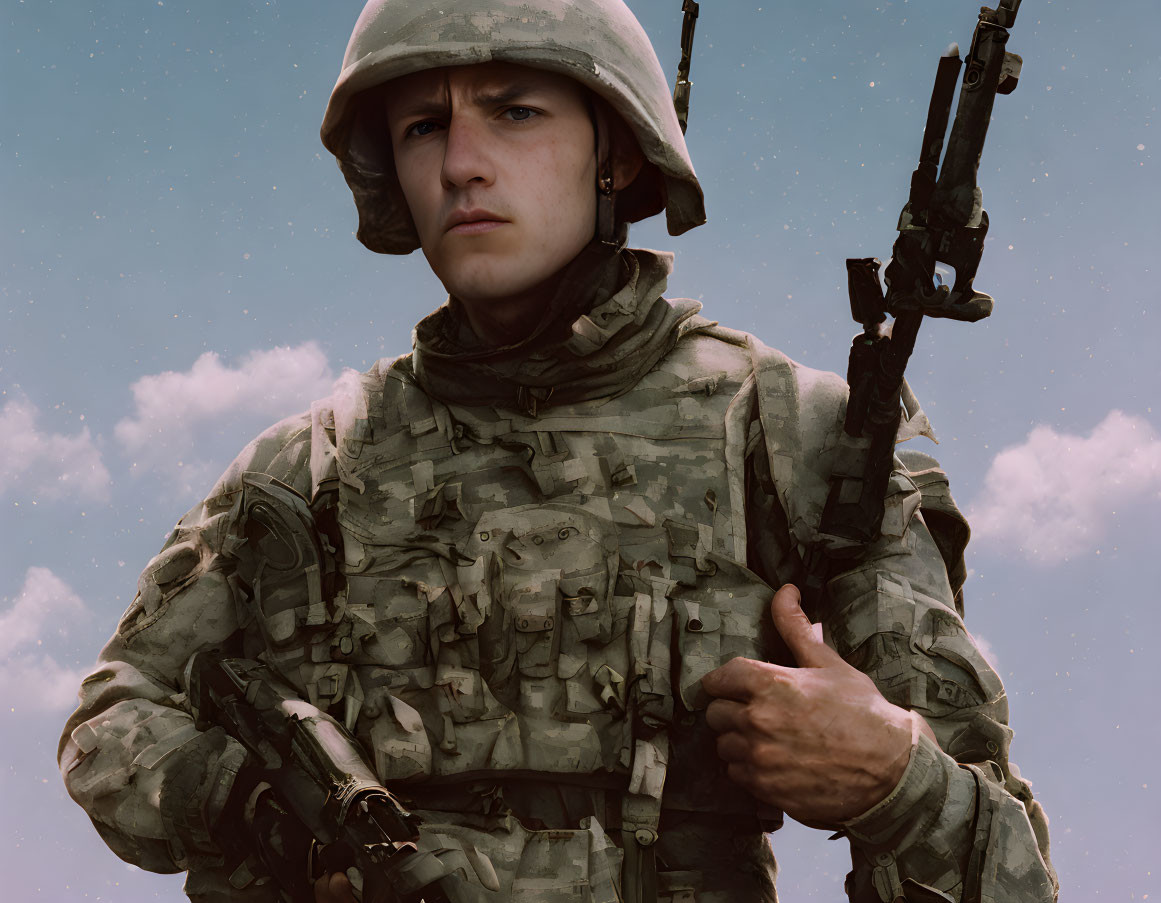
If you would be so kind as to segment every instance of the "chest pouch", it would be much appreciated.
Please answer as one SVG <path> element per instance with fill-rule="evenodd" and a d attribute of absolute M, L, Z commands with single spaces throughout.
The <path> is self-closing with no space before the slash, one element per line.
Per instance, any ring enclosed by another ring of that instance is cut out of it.
<path fill-rule="evenodd" d="M 609 641 L 612 626 L 611 599 L 617 558 L 615 528 L 581 507 L 550 503 L 490 512 L 480 519 L 463 551 L 471 559 L 492 561 L 490 566 L 478 569 L 489 576 L 485 594 L 491 601 L 490 625 L 481 625 L 481 645 L 486 636 L 497 641 L 494 650 L 512 646 L 515 669 L 520 676 L 537 680 L 552 677 L 570 678 L 587 659 L 589 646 Z M 498 661 L 492 671 L 499 676 L 506 670 Z M 497 621 L 508 636 L 495 637 Z"/>

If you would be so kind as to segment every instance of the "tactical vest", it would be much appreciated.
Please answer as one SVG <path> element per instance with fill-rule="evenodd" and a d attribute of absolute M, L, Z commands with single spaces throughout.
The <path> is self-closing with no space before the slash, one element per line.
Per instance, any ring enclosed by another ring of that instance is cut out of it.
<path fill-rule="evenodd" d="M 761 835 L 781 820 L 727 779 L 705 719 L 700 677 L 737 655 L 767 661 L 772 653 L 771 586 L 747 567 L 746 454 L 763 443 L 795 541 L 808 543 L 823 500 L 846 392 L 838 377 L 804 370 L 746 336 L 702 322 L 630 391 L 618 397 L 549 408 L 538 415 L 440 404 L 417 386 L 406 357 L 379 364 L 312 409 L 311 500 L 256 474 L 244 477 L 243 521 L 263 523 L 253 545 L 263 551 L 249 594 L 264 658 L 299 685 L 310 701 L 341 716 L 369 753 L 381 780 L 413 805 L 431 827 L 424 842 L 463 851 L 464 868 L 488 888 L 500 873 L 516 899 L 556 900 L 558 887 L 574 888 L 559 899 L 631 900 L 773 899 L 773 864 Z M 568 807 L 538 802 L 574 790 L 595 799 L 571 824 L 554 823 Z M 904 524 L 918 506 L 919 491 L 910 484 L 896 486 L 887 510 Z M 721 837 L 743 840 L 721 850 Z M 720 874 L 706 879 L 716 857 Z"/>

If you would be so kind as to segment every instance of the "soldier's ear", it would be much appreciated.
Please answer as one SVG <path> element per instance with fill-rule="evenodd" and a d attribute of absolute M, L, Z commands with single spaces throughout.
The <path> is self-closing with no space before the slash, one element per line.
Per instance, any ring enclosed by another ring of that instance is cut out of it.
<path fill-rule="evenodd" d="M 614 186 L 617 192 L 616 217 L 618 222 L 636 222 L 664 210 L 666 205 L 666 190 L 664 180 L 658 168 L 647 160 L 632 129 L 620 115 L 603 99 L 593 93 L 591 107 L 594 126 L 605 131 L 609 147 L 609 157 L 612 165 Z"/>
<path fill-rule="evenodd" d="M 645 158 L 632 131 L 620 116 L 614 113 L 610 118 L 611 134 L 610 148 L 615 189 L 622 191 L 631 185 L 641 171 Z"/>
<path fill-rule="evenodd" d="M 640 171 L 644 162 L 644 156 L 631 129 L 622 118 L 605 100 L 594 94 L 590 94 L 590 113 L 594 129 L 603 135 L 608 148 L 608 153 L 612 169 L 614 187 L 619 193 L 632 183 Z M 600 154 L 600 142 L 595 144 L 598 155 Z"/>

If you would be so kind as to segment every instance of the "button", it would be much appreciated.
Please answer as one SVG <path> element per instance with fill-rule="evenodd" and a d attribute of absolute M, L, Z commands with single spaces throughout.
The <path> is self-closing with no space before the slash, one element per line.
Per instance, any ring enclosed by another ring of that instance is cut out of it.
<path fill-rule="evenodd" d="M 569 529 L 566 527 L 560 529 L 558 533 L 558 539 L 564 540 L 568 538 L 569 534 Z"/>
<path fill-rule="evenodd" d="M 636 829 L 634 836 L 637 843 L 641 846 L 651 846 L 657 839 L 657 833 L 651 829 L 646 828 Z"/>
<path fill-rule="evenodd" d="M 479 539 L 485 542 L 490 539 L 490 535 L 488 531 L 484 531 L 479 533 Z"/>

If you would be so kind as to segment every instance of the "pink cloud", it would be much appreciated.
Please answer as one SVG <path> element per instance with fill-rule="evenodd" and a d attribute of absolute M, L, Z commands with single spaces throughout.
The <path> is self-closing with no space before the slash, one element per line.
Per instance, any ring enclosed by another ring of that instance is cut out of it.
<path fill-rule="evenodd" d="M 0 612 L 0 660 L 22 647 L 40 644 L 47 630 L 54 630 L 59 636 L 65 633 L 68 625 L 88 613 L 83 600 L 61 579 L 48 568 L 33 566 L 26 571 L 24 582 L 12 605 Z"/>
<path fill-rule="evenodd" d="M 90 614 L 82 599 L 47 567 L 29 567 L 21 588 L 12 604 L 0 612 L 0 698 L 7 707 L 19 710 L 63 709 L 74 703 L 84 670 L 62 666 L 42 650 L 45 641 L 65 635 L 71 625 L 88 620 Z"/>
<path fill-rule="evenodd" d="M 76 707 L 79 686 L 87 671 L 83 669 L 66 667 L 59 664 L 49 655 L 24 654 L 0 661 L 0 698 L 8 709 L 26 712 L 42 712 L 50 710 L 66 710 Z"/>
<path fill-rule="evenodd" d="M 110 475 L 102 461 L 101 455 L 87 427 L 72 435 L 45 431 L 38 428 L 39 410 L 27 399 L 21 396 L 8 400 L 0 411 L 0 495 L 18 493 L 28 496 L 56 499 L 67 497 L 86 500 L 106 500 L 109 495 Z"/>
<path fill-rule="evenodd" d="M 1106 541 L 1117 512 L 1132 505 L 1156 505 L 1161 497 L 1161 439 L 1146 419 L 1114 410 L 1086 436 L 1062 433 L 1043 425 L 1035 427 L 1024 442 L 997 453 L 985 477 L 983 490 L 968 512 L 975 541 L 1016 552 L 1033 561 L 1050 564 L 1093 551 Z"/>
<path fill-rule="evenodd" d="M 204 436 L 215 434 L 225 421 L 255 423 L 257 430 L 308 407 L 312 400 L 329 394 L 335 377 L 322 350 L 313 340 L 294 347 L 280 347 L 248 353 L 237 366 L 227 366 L 214 351 L 203 353 L 186 372 L 167 371 L 142 377 L 131 386 L 135 411 L 115 425 L 114 434 L 135 467 L 158 472 L 172 479 L 179 488 L 204 490 L 216 472 L 198 456 L 204 447 Z"/>

